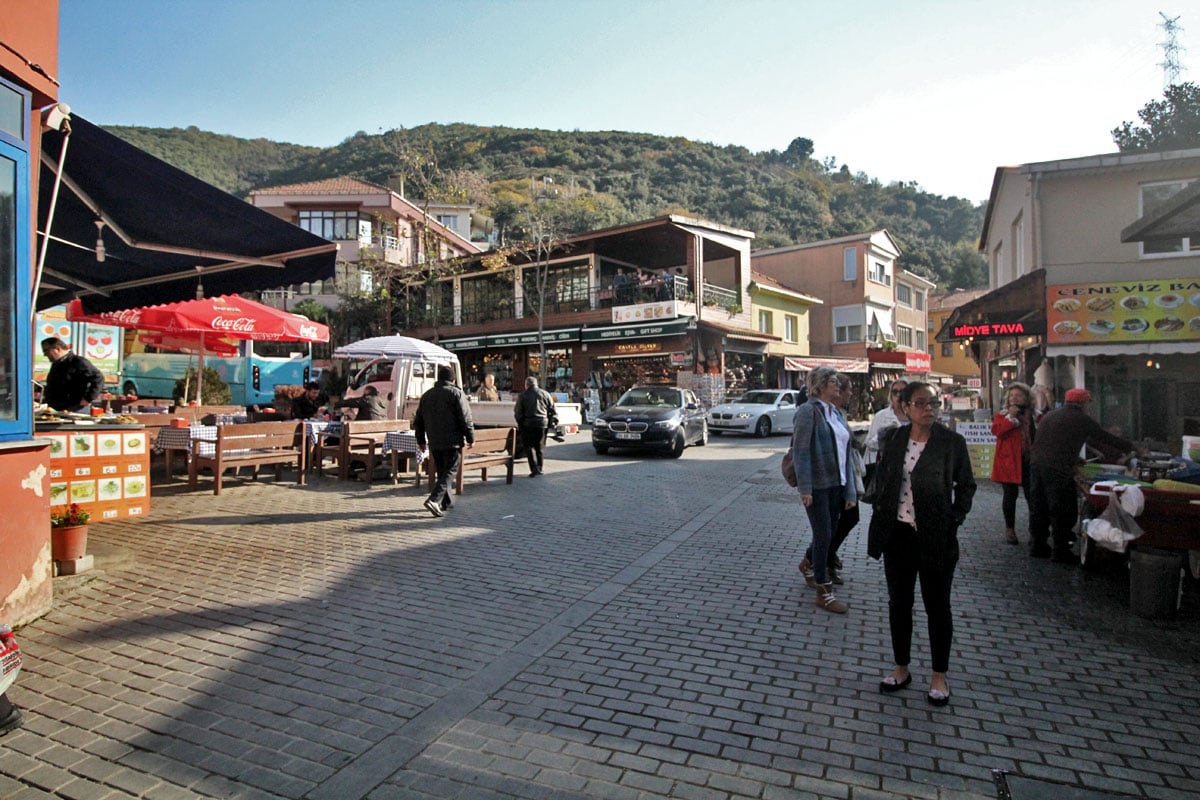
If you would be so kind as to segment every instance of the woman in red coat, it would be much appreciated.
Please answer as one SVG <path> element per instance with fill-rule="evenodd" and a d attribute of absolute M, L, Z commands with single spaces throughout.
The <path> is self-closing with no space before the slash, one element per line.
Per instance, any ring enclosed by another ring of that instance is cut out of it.
<path fill-rule="evenodd" d="M 996 441 L 991 479 L 1003 486 L 1002 511 L 1006 528 L 1005 535 L 1006 541 L 1011 544 L 1019 544 L 1015 529 L 1015 515 L 1018 490 L 1022 490 L 1028 507 L 1029 499 L 1029 458 L 1036 427 L 1031 390 L 1026 384 L 1015 382 L 1009 385 L 1006 395 L 1006 406 L 1004 412 L 995 414 L 992 426 Z"/>

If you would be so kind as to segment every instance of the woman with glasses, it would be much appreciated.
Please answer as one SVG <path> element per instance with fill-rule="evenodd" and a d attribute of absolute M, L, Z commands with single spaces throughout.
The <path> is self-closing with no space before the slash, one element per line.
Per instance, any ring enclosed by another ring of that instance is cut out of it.
<path fill-rule="evenodd" d="M 880 453 L 887 438 L 896 428 L 908 422 L 900 405 L 900 395 L 908 384 L 905 379 L 893 380 L 890 386 L 889 405 L 874 414 L 867 436 L 867 451 L 865 481 L 869 486 Z"/>
<path fill-rule="evenodd" d="M 798 407 L 793 420 L 792 452 L 798 490 L 812 530 L 812 543 L 798 567 L 806 582 L 817 591 L 816 606 L 832 613 L 845 614 L 849 607 L 833 595 L 829 565 L 832 538 L 842 511 L 855 505 L 857 497 L 849 450 L 851 436 L 846 420 L 838 408 L 841 396 L 837 369 L 823 365 L 812 369 L 808 376 L 809 401 Z"/>
<path fill-rule="evenodd" d="M 874 507 L 868 535 L 868 556 L 883 559 L 889 599 L 889 619 L 895 668 L 880 682 L 880 691 L 890 693 L 903 689 L 913 681 L 909 668 L 912 638 L 915 585 L 919 577 L 928 623 L 933 672 L 927 698 L 930 705 L 945 706 L 951 697 L 946 677 L 953 631 L 950 601 L 952 580 L 959 553 L 957 531 L 970 510 L 976 487 L 964 438 L 937 422 L 940 403 L 933 388 L 925 382 L 912 382 L 901 392 L 901 406 L 911 423 L 898 429 L 884 445 L 879 468 L 884 488 Z"/>

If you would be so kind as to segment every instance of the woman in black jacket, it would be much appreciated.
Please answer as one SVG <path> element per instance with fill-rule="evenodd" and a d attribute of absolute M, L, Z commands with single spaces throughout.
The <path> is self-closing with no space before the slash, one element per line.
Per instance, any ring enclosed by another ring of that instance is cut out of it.
<path fill-rule="evenodd" d="M 881 692 L 896 692 L 912 683 L 909 667 L 912 635 L 915 586 L 918 576 L 928 621 L 933 673 L 927 699 L 933 706 L 947 705 L 950 696 L 946 677 L 953 631 L 950 601 L 952 580 L 959 553 L 957 531 L 971 508 L 976 486 L 964 438 L 936 422 L 940 405 L 934 390 L 925 382 L 910 383 L 901 394 L 901 405 L 911 424 L 897 428 L 883 447 L 879 471 L 885 488 L 874 506 L 868 537 L 868 556 L 883 558 L 889 598 L 889 619 L 895 667 L 880 683 Z"/>

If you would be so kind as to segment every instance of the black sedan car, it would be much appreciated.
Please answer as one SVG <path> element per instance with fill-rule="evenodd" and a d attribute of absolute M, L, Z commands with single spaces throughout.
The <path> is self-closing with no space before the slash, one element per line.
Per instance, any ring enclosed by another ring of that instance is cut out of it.
<path fill-rule="evenodd" d="M 663 451 L 674 457 L 679 457 L 688 444 L 707 445 L 709 433 L 706 412 L 692 391 L 668 386 L 637 386 L 625 392 L 616 403 L 605 410 L 592 424 L 592 444 L 598 454 L 604 454 L 611 448 L 622 448 Z"/>

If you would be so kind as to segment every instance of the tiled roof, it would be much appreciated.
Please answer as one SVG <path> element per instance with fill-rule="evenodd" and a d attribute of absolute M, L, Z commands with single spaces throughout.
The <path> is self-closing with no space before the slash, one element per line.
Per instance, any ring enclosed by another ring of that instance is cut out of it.
<path fill-rule="evenodd" d="M 772 288 L 789 292 L 820 302 L 820 299 L 808 293 L 804 292 L 782 283 L 775 278 L 759 271 L 751 269 L 751 280 L 755 283 L 766 288 Z"/>
<path fill-rule="evenodd" d="M 353 178 L 345 176 L 282 186 L 269 187 L 253 191 L 252 194 L 269 195 L 293 195 L 312 194 L 335 195 L 348 195 L 390 193 L 390 189 Z"/>
<path fill-rule="evenodd" d="M 957 289 L 949 293 L 935 294 L 929 294 L 929 311 L 940 311 L 951 310 L 976 299 L 988 293 L 988 289 L 983 288 L 979 289 Z"/>

